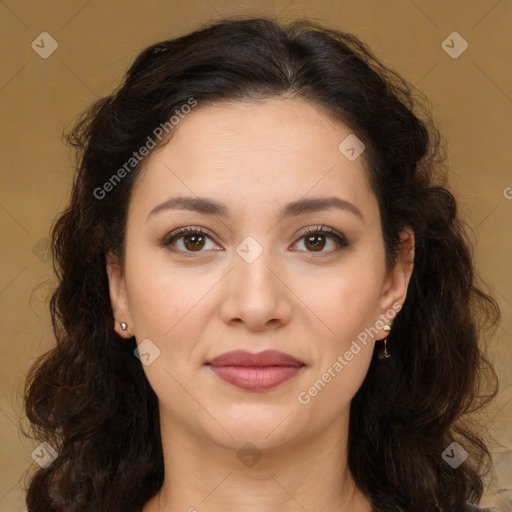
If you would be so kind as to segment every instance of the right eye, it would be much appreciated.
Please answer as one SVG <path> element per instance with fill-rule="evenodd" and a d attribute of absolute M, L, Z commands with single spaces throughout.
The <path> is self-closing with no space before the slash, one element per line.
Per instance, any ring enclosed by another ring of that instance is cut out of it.
<path fill-rule="evenodd" d="M 208 239 L 213 241 L 213 238 L 204 230 L 200 228 L 190 227 L 183 227 L 185 228 L 180 228 L 170 233 L 163 238 L 160 243 L 162 247 L 165 247 L 172 252 L 187 254 L 188 253 L 194 253 L 204 252 L 202 249 L 204 248 Z M 182 248 L 176 249 L 176 242 L 182 241 Z"/>

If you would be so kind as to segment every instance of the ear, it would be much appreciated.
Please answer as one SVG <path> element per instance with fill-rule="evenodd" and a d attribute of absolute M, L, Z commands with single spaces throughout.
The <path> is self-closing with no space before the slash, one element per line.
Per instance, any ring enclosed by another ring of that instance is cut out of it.
<path fill-rule="evenodd" d="M 405 301 L 409 282 L 411 277 L 414 265 L 415 243 L 414 232 L 409 228 L 404 228 L 400 236 L 401 241 L 397 257 L 397 261 L 394 270 L 393 268 L 385 279 L 381 299 L 381 315 L 385 315 L 389 318 L 390 309 L 396 315 Z M 388 336 L 388 332 L 382 329 L 380 335 L 375 339 L 382 339 Z"/>
<path fill-rule="evenodd" d="M 130 313 L 128 303 L 128 299 L 124 273 L 121 265 L 116 257 L 109 253 L 106 256 L 106 270 L 108 275 L 110 300 L 114 318 L 114 328 L 117 334 L 124 338 L 129 338 L 134 335 L 132 319 Z M 128 324 L 127 331 L 123 331 L 120 325 L 121 322 Z"/>

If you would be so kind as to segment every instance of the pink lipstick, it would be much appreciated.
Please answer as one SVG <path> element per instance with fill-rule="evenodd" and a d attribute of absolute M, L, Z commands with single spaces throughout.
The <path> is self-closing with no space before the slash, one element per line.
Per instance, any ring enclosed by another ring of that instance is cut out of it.
<path fill-rule="evenodd" d="M 295 376 L 305 364 L 301 361 L 288 354 L 273 350 L 267 350 L 256 354 L 241 350 L 224 353 L 206 363 L 219 378 L 239 388 L 251 391 L 264 391 L 275 387 Z"/>

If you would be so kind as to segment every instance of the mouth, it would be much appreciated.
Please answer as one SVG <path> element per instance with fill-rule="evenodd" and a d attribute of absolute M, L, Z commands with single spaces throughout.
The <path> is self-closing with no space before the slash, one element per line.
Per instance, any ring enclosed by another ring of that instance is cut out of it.
<path fill-rule="evenodd" d="M 250 391 L 265 391 L 276 387 L 297 375 L 306 364 L 292 356 L 278 351 L 268 350 L 255 354 L 244 351 L 234 351 L 223 354 L 205 363 L 219 378 L 238 388 Z"/>

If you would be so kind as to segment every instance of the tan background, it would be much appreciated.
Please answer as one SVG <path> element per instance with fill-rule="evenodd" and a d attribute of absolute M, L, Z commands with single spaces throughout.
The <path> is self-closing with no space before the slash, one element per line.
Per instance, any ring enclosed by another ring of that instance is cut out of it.
<path fill-rule="evenodd" d="M 35 357 L 49 347 L 53 341 L 47 300 L 54 284 L 46 239 L 52 219 L 66 204 L 72 177 L 71 152 L 61 143 L 61 133 L 94 99 L 108 94 L 119 82 L 131 60 L 147 45 L 183 34 L 210 19 L 236 13 L 277 13 L 283 21 L 302 14 L 352 32 L 368 43 L 385 63 L 395 69 L 430 98 L 438 124 L 448 141 L 452 171 L 450 182 L 470 229 L 480 274 L 491 284 L 502 311 L 502 320 L 489 351 L 501 379 L 500 395 L 485 417 L 496 439 L 493 448 L 497 474 L 487 491 L 487 501 L 498 504 L 503 511 L 512 509 L 504 493 L 494 494 L 498 489 L 512 488 L 512 283 L 510 265 L 512 250 L 512 201 L 511 148 L 512 74 L 509 62 L 512 48 L 512 4 L 509 0 L 453 1 L 436 0 L 350 1 L 247 1 L 242 5 L 228 0 L 146 1 L 8 1 L 0 4 L 0 32 L 3 54 L 0 72 L 1 146 L 0 226 L 2 231 L 0 283 L 0 309 L 2 316 L 0 398 L 0 511 L 23 511 L 24 474 L 36 464 L 30 455 L 38 444 L 22 437 L 17 428 L 22 419 L 21 396 L 23 378 Z M 442 42 L 455 30 L 468 42 L 468 49 L 455 60 L 443 49 Z M 58 42 L 58 49 L 45 60 L 30 46 L 42 32 L 47 32 Z"/>

